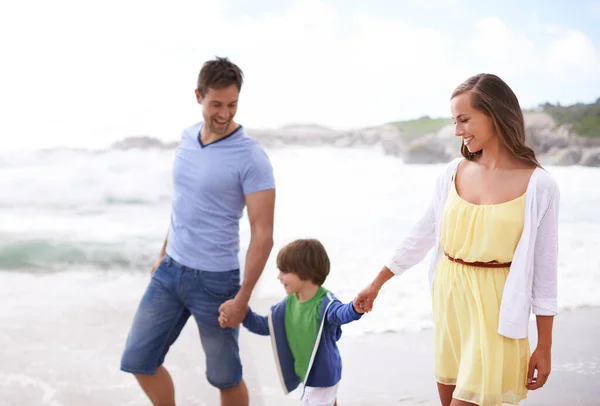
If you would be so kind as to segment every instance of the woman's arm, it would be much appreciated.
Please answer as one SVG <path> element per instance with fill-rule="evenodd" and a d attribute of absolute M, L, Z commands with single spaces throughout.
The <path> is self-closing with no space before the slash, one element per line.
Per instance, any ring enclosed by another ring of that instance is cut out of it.
<path fill-rule="evenodd" d="M 433 246 L 435 242 L 435 224 L 436 220 L 434 207 L 435 199 L 439 193 L 436 193 L 429 205 L 424 215 L 398 247 L 390 261 L 384 266 L 372 282 L 360 292 L 354 300 L 354 305 L 357 310 L 361 312 L 368 312 L 372 310 L 373 304 L 383 285 L 389 281 L 394 275 L 399 275 L 408 269 L 422 261 L 429 251 Z"/>
<path fill-rule="evenodd" d="M 535 390 L 540 388 L 546 383 L 551 371 L 551 357 L 552 335 L 553 322 L 554 316 L 542 316 L 538 315 L 536 318 L 538 334 L 538 342 L 536 348 L 532 354 L 529 362 L 527 386 L 528 390 Z"/>
<path fill-rule="evenodd" d="M 560 197 L 558 187 L 554 184 L 547 195 L 548 203 L 545 212 L 541 213 L 542 217 L 539 223 L 537 231 L 534 249 L 534 264 L 532 290 L 532 310 L 534 314 L 544 316 L 554 316 L 558 313 L 557 298 L 558 260 L 558 232 L 559 210 L 559 201 Z"/>
<path fill-rule="evenodd" d="M 433 246 L 435 242 L 435 231 L 436 219 L 434 207 L 436 203 L 433 198 L 424 214 L 421 218 L 413 227 L 407 236 L 397 248 L 393 256 L 372 283 L 380 287 L 394 275 L 398 275 L 409 269 L 422 261 Z M 394 274 L 389 275 L 390 272 Z"/>
<path fill-rule="evenodd" d="M 385 265 L 373 281 L 357 295 L 354 301 L 355 307 L 360 311 L 368 312 L 372 310 L 373 302 L 377 296 L 382 286 L 394 276 L 402 273 L 422 261 L 436 242 L 436 206 L 443 203 L 444 193 L 448 188 L 457 167 L 463 159 L 457 158 L 447 165 L 437 179 L 431 200 L 422 217 L 413 227 L 407 236 L 398 247 L 392 257 Z"/>
<path fill-rule="evenodd" d="M 537 345 L 530 359 L 528 375 L 528 389 L 533 390 L 540 388 L 544 385 L 551 371 L 551 356 L 553 321 L 558 311 L 557 300 L 558 252 L 558 230 L 560 193 L 556 184 L 551 182 L 547 196 L 548 205 L 538 226 L 534 251 L 534 269 L 532 291 L 532 310 L 536 317 L 538 336 Z M 537 370 L 537 374 L 533 373 Z"/>

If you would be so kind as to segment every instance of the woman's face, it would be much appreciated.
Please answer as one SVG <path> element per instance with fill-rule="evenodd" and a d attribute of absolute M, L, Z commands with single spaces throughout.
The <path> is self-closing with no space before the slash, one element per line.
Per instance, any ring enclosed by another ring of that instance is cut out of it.
<path fill-rule="evenodd" d="M 454 97 L 451 101 L 451 111 L 453 119 L 455 123 L 455 135 L 461 137 L 464 144 L 471 153 L 480 152 L 489 141 L 495 137 L 495 132 L 494 123 L 491 117 L 480 111 L 473 108 L 471 101 L 472 96 L 470 92 L 465 92 Z"/>

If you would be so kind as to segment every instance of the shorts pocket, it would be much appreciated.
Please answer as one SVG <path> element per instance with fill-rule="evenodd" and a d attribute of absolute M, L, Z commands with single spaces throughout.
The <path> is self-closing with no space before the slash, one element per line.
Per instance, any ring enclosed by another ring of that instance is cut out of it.
<path fill-rule="evenodd" d="M 240 274 L 239 270 L 231 270 L 233 271 L 217 272 L 203 272 L 202 277 L 202 288 L 210 295 L 217 298 L 226 300 L 231 299 L 237 294 L 240 288 Z"/>

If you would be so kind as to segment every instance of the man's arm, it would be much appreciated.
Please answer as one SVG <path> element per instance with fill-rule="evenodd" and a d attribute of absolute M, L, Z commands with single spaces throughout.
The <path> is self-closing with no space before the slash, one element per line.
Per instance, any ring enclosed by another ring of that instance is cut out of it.
<path fill-rule="evenodd" d="M 236 297 L 241 299 L 248 303 L 254 288 L 261 275 L 269 256 L 273 246 L 273 230 L 274 218 L 275 190 L 271 189 L 250 194 L 245 196 L 251 231 L 250 243 L 247 251 L 243 283 Z"/>
<path fill-rule="evenodd" d="M 273 246 L 273 232 L 275 197 L 275 189 L 269 189 L 245 195 L 245 199 L 251 231 L 250 243 L 247 251 L 243 283 L 235 298 L 222 304 L 219 310 L 227 315 L 227 327 L 235 328 L 242 322 L 247 311 L 249 301 L 255 286 L 262 273 Z"/>

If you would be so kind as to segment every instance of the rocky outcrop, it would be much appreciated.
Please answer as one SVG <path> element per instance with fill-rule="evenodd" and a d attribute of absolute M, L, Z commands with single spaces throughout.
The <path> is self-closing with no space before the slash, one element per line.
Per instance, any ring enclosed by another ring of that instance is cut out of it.
<path fill-rule="evenodd" d="M 452 158 L 452 154 L 448 152 L 446 147 L 441 143 L 439 139 L 435 134 L 431 134 L 431 135 L 419 138 L 409 143 L 402 153 L 401 156 L 405 163 L 417 163 L 421 164 L 432 163 L 441 163 L 450 161 Z"/>
<path fill-rule="evenodd" d="M 385 125 L 352 130 L 337 131 L 323 126 L 306 124 L 308 125 L 290 125 L 275 129 L 248 129 L 247 133 L 267 148 L 279 148 L 291 145 L 314 146 L 328 145 L 343 148 L 371 146 L 379 146 L 385 154 L 397 156 L 407 163 L 444 163 L 460 155 L 461 139 L 455 136 L 455 125 L 447 125 L 437 131 L 417 137 L 411 137 L 404 133 L 398 126 L 389 124 Z M 534 149 L 541 163 L 545 165 L 573 165 L 600 166 L 600 138 L 585 138 L 574 135 L 568 126 L 556 126 L 554 121 L 547 113 L 525 113 L 526 135 L 527 143 Z M 168 149 L 177 147 L 178 142 L 164 143 L 157 139 L 145 136 L 127 138 L 112 145 L 111 149 L 146 149 L 153 148 Z"/>
<path fill-rule="evenodd" d="M 582 149 L 575 147 L 568 147 L 564 148 L 554 147 L 545 154 L 539 157 L 539 160 L 542 165 L 546 165 L 567 166 L 576 165 L 580 163 L 583 155 Z"/>
<path fill-rule="evenodd" d="M 573 133 L 569 125 L 556 126 L 554 122 L 550 116 L 544 113 L 525 114 L 526 122 L 526 134 L 528 144 L 534 149 L 539 160 L 544 165 L 553 165 L 568 166 L 572 165 L 595 166 L 600 166 L 593 157 L 594 153 L 593 148 L 600 148 L 600 137 L 596 138 L 592 138 L 580 137 Z"/>
<path fill-rule="evenodd" d="M 573 165 L 600 166 L 597 162 L 598 150 L 600 150 L 600 138 L 588 138 L 580 137 L 573 133 L 567 125 L 557 126 L 552 118 L 547 113 L 537 112 L 524 114 L 525 122 L 526 141 L 535 151 L 539 161 L 544 165 L 555 165 L 564 166 Z M 447 155 L 451 157 L 460 157 L 460 139 L 454 135 L 454 125 L 449 125 L 439 130 L 436 135 L 438 142 L 446 148 Z"/>
<path fill-rule="evenodd" d="M 114 143 L 110 147 L 110 149 L 120 150 L 135 149 L 173 149 L 177 147 L 178 143 L 174 142 L 165 143 L 155 138 L 147 136 L 133 136 Z"/>
<path fill-rule="evenodd" d="M 579 163 L 580 165 L 587 166 L 596 167 L 600 167 L 600 146 L 595 148 L 591 148 L 584 150 L 583 155 Z"/>
<path fill-rule="evenodd" d="M 247 130 L 248 134 L 259 141 L 263 145 L 267 147 L 280 147 L 288 145 L 320 146 L 325 145 L 331 145 L 339 147 L 352 147 L 381 144 L 390 153 L 397 153 L 396 148 L 402 145 L 402 133 L 396 126 L 390 125 L 386 125 L 355 130 L 337 131 L 325 127 L 314 125 L 294 125 L 271 130 L 251 129 Z"/>

